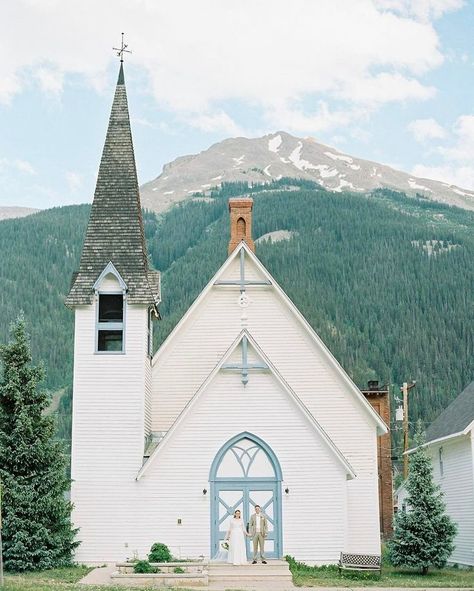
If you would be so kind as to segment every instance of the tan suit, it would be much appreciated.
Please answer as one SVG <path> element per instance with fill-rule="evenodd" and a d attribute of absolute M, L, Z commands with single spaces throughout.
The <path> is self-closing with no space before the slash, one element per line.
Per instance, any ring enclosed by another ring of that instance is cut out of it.
<path fill-rule="evenodd" d="M 258 553 L 262 561 L 265 560 L 264 553 L 264 544 L 268 531 L 268 523 L 266 517 L 262 512 L 258 516 L 255 512 L 250 518 L 249 527 L 249 533 L 253 541 L 253 552 L 254 550 L 253 560 L 257 560 Z M 257 527 L 256 520 L 260 518 L 260 531 L 257 531 Z"/>

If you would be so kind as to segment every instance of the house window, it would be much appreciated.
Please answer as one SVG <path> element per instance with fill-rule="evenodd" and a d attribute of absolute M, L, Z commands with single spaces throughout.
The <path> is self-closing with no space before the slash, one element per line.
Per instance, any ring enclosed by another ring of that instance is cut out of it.
<path fill-rule="evenodd" d="M 98 309 L 97 336 L 97 352 L 123 352 L 124 338 L 123 339 L 124 325 L 124 298 L 122 293 L 118 294 L 99 294 Z"/>
<path fill-rule="evenodd" d="M 442 477 L 444 474 L 443 455 L 443 447 L 440 447 L 439 450 L 439 464 L 440 476 Z"/>

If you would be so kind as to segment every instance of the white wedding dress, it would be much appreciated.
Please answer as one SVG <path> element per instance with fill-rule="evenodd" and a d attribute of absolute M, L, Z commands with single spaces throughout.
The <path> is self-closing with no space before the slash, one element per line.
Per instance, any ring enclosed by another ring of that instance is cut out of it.
<path fill-rule="evenodd" d="M 241 518 L 238 519 L 233 517 L 230 521 L 228 536 L 229 538 L 229 548 L 227 562 L 236 565 L 242 565 L 247 564 L 244 524 Z"/>

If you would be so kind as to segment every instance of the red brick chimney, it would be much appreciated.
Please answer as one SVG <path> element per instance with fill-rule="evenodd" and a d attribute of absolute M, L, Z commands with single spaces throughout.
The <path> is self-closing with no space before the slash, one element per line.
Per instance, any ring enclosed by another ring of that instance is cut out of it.
<path fill-rule="evenodd" d="M 232 253 L 242 240 L 246 242 L 247 246 L 255 253 L 255 246 L 252 237 L 252 217 L 253 199 L 248 197 L 240 197 L 229 199 L 230 223 L 230 240 L 228 248 L 228 254 Z"/>
<path fill-rule="evenodd" d="M 379 496 L 380 528 L 384 540 L 388 539 L 392 533 L 393 509 L 392 476 L 391 441 L 390 433 L 377 437 L 378 454 Z M 378 381 L 373 380 L 368 382 L 368 388 L 362 392 L 367 400 L 388 426 L 390 426 L 390 405 L 389 390 L 387 386 L 379 386 Z"/>

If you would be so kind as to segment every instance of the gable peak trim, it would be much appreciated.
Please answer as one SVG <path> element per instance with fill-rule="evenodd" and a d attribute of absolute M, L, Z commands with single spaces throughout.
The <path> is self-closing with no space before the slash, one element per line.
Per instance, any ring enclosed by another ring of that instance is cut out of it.
<path fill-rule="evenodd" d="M 128 289 L 124 280 L 114 265 L 110 260 L 109 262 L 100 274 L 93 286 L 93 290 L 96 294 L 100 289 L 100 285 L 103 280 L 107 275 L 111 274 L 115 276 L 119 283 L 120 287 L 125 294 Z"/>
<path fill-rule="evenodd" d="M 220 360 L 188 402 L 158 445 L 140 469 L 135 480 L 139 480 L 147 470 L 156 457 L 167 444 L 180 424 L 209 385 L 241 342 L 244 336 L 268 367 L 270 372 L 295 403 L 306 418 L 311 424 L 322 440 L 344 468 L 348 479 L 352 479 L 356 477 L 356 473 L 344 455 L 297 395 L 294 391 L 284 379 L 258 344 L 246 328 L 244 328 L 226 351 Z"/>

